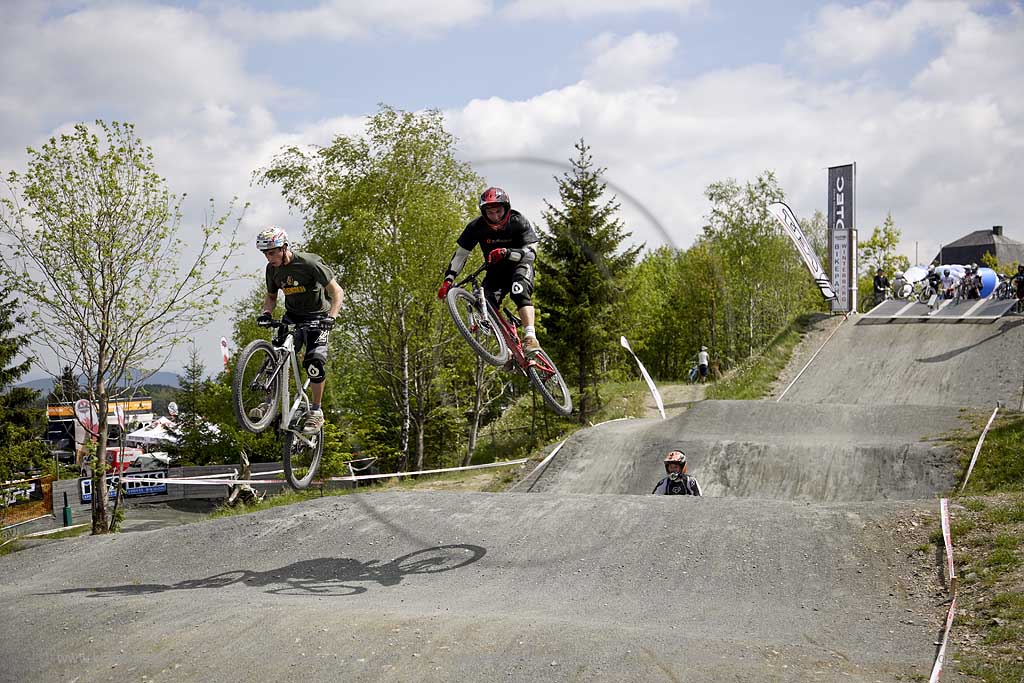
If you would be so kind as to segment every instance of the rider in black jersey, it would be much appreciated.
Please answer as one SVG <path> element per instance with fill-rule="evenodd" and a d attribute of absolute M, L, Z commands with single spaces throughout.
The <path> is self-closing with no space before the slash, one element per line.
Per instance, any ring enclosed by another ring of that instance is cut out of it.
<path fill-rule="evenodd" d="M 444 299 L 454 280 L 465 264 L 467 257 L 478 244 L 489 267 L 482 285 L 491 301 L 497 308 L 507 293 L 516 305 L 524 328 L 523 349 L 529 354 L 536 353 L 541 348 L 536 336 L 535 325 L 535 310 L 531 298 L 533 287 L 533 264 L 536 258 L 535 244 L 539 241 L 529 221 L 517 211 L 512 209 L 507 193 L 502 188 L 490 187 L 480 196 L 479 205 L 481 215 L 466 226 L 457 241 L 457 249 L 446 271 L 443 283 L 438 291 L 438 299 Z"/>

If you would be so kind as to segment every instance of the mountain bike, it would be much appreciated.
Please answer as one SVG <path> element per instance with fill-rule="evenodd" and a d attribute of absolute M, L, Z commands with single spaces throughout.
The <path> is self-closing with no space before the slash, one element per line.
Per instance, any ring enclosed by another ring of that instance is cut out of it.
<path fill-rule="evenodd" d="M 892 299 L 903 301 L 911 299 L 914 295 L 914 283 L 911 283 L 903 279 L 898 278 L 894 280 L 892 287 Z"/>
<path fill-rule="evenodd" d="M 992 297 L 998 300 L 1005 300 L 1013 298 L 1016 296 L 1011 279 L 1000 275 L 998 284 L 995 288 Z"/>
<path fill-rule="evenodd" d="M 314 434 L 303 433 L 303 427 L 310 408 L 310 401 L 306 391 L 310 381 L 301 370 L 297 357 L 295 335 L 302 330 L 319 330 L 319 320 L 312 320 L 294 324 L 283 321 L 272 321 L 270 327 L 278 330 L 272 343 L 264 339 L 254 340 L 243 349 L 237 361 L 232 385 L 233 405 L 237 421 L 247 431 L 258 435 L 273 426 L 276 432 L 283 435 L 283 458 L 284 472 L 289 485 L 298 490 L 307 488 L 315 476 L 323 454 L 323 428 Z M 291 380 L 296 388 L 296 396 L 293 402 L 290 396 Z"/>
<path fill-rule="evenodd" d="M 535 352 L 527 359 L 516 329 L 521 321 L 508 310 L 503 313 L 487 297 L 479 276 L 488 266 L 484 263 L 472 273 L 449 289 L 446 300 L 449 311 L 460 333 L 473 349 L 486 363 L 523 373 L 537 389 L 549 407 L 561 416 L 569 416 L 572 411 L 572 402 L 568 387 L 554 363 L 543 350 Z"/>
<path fill-rule="evenodd" d="M 920 289 L 917 293 L 917 299 L 920 303 L 931 305 L 933 296 L 940 295 L 938 290 L 927 280 L 923 280 Z"/>

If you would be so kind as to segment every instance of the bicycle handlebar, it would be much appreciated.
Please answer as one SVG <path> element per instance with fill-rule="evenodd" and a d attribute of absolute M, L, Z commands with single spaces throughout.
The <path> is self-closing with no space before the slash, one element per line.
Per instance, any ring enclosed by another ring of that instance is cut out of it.
<path fill-rule="evenodd" d="M 460 281 L 453 283 L 453 287 L 462 287 L 465 283 L 473 281 L 475 285 L 477 276 L 482 272 L 488 268 L 490 264 L 485 260 L 479 267 Z"/>
<path fill-rule="evenodd" d="M 313 319 L 306 321 L 289 323 L 282 320 L 271 320 L 269 324 L 265 326 L 272 329 L 291 326 L 297 329 L 320 329 L 320 319 Z"/>

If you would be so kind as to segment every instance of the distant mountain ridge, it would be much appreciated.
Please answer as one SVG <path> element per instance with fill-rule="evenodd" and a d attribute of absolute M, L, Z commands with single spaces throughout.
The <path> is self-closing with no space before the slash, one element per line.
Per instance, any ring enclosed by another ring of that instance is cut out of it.
<path fill-rule="evenodd" d="M 165 371 L 158 371 L 145 381 L 145 385 L 158 385 L 169 386 L 176 389 L 180 388 L 178 373 Z M 23 387 L 36 390 L 44 393 L 49 391 L 53 388 L 54 378 L 50 377 L 46 377 L 27 381 L 14 385 L 18 387 Z"/>

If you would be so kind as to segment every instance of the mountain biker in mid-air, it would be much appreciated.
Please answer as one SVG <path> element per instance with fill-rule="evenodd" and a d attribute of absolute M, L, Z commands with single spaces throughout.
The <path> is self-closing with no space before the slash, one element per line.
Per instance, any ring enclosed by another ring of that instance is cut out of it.
<path fill-rule="evenodd" d="M 685 472 L 687 463 L 685 454 L 681 451 L 672 451 L 664 457 L 664 465 L 667 473 L 666 477 L 659 481 L 652 493 L 658 495 L 691 495 L 698 496 L 702 495 L 699 485 L 696 479 Z"/>
<path fill-rule="evenodd" d="M 535 331 L 535 310 L 531 298 L 533 287 L 533 264 L 536 258 L 535 244 L 539 241 L 529 221 L 511 206 L 508 194 L 502 188 L 490 187 L 482 193 L 479 199 L 480 215 L 466 226 L 457 241 L 457 249 L 451 260 L 438 293 L 438 299 L 444 299 L 473 248 L 479 244 L 485 260 L 489 265 L 483 286 L 492 304 L 497 308 L 507 293 L 517 307 L 524 330 L 523 349 L 529 356 L 541 350 Z"/>
<path fill-rule="evenodd" d="M 279 290 L 285 293 L 285 314 L 282 320 L 290 324 L 318 321 L 318 329 L 307 328 L 295 332 L 296 353 L 305 345 L 303 363 L 310 380 L 310 409 L 303 427 L 303 432 L 315 434 L 324 426 L 324 416 L 321 406 L 324 388 L 328 343 L 328 333 L 333 327 L 344 298 L 344 293 L 329 267 L 315 254 L 290 250 L 288 234 L 282 227 L 270 226 L 257 234 L 256 247 L 266 256 L 267 264 L 265 274 L 267 291 L 257 325 L 270 328 Z M 271 406 L 264 403 L 250 410 L 250 417 L 259 421 Z"/>

